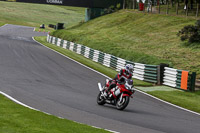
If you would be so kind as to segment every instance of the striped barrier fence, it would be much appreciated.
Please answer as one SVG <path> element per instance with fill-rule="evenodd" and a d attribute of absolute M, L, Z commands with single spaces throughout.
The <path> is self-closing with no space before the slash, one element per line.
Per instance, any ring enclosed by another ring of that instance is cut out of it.
<path fill-rule="evenodd" d="M 163 84 L 169 86 L 184 90 L 193 91 L 195 91 L 195 85 L 196 73 L 193 72 L 191 75 L 189 71 L 180 70 L 167 67 L 164 67 L 164 71 Z"/>
<path fill-rule="evenodd" d="M 187 71 L 180 70 L 167 67 L 166 68 L 166 64 L 162 65 L 150 65 L 138 63 L 135 63 L 109 54 L 101 52 L 102 51 L 95 50 L 83 45 L 64 40 L 48 35 L 47 38 L 47 42 L 63 48 L 68 49 L 74 52 L 101 64 L 105 66 L 109 67 L 118 71 L 125 67 L 126 64 L 131 64 L 134 66 L 133 77 L 133 78 L 153 83 L 157 84 L 161 84 L 162 81 L 164 85 L 165 85 L 173 87 L 184 90 L 194 91 L 195 87 L 195 83 L 196 75 L 194 72 L 191 74 Z"/>
<path fill-rule="evenodd" d="M 134 66 L 133 77 L 133 78 L 145 81 L 151 82 L 157 84 L 160 79 L 158 79 L 159 72 L 158 71 L 158 65 L 148 65 L 139 63 L 135 63 L 109 54 L 96 50 L 90 48 L 83 45 L 78 44 L 64 40 L 48 35 L 47 37 L 47 41 L 50 43 L 63 48 L 66 49 L 68 49 L 77 53 L 78 54 L 83 55 L 83 56 L 101 64 L 116 70 L 117 71 L 118 71 L 125 67 L 126 64 L 131 64 Z"/>

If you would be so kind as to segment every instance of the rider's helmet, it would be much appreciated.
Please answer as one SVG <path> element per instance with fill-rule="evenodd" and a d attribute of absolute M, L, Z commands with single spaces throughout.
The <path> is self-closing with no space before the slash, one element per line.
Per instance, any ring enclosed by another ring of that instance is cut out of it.
<path fill-rule="evenodd" d="M 128 79 L 128 84 L 131 85 L 133 85 L 133 80 L 131 78 L 129 81 Z"/>
<path fill-rule="evenodd" d="M 131 64 L 127 64 L 125 67 L 126 71 L 130 73 L 134 72 L 133 71 L 133 65 Z"/>

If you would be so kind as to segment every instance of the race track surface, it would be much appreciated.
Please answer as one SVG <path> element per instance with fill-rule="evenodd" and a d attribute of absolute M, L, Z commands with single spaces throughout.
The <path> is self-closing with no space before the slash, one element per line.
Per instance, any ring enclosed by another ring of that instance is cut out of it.
<path fill-rule="evenodd" d="M 124 133 L 161 133 L 165 132 L 170 133 L 200 133 L 200 116 L 174 107 L 157 100 L 138 92 L 135 93 L 134 98 L 130 100 L 130 103 L 124 111 L 119 111 L 113 106 L 106 105 L 102 106 L 97 105 L 96 100 L 98 93 L 97 83 L 100 81 L 102 84 L 105 80 L 105 77 L 58 54 L 33 41 L 31 36 L 38 36 L 47 35 L 44 33 L 34 32 L 32 27 L 28 27 L 12 25 L 6 25 L 0 28 L 0 91 L 1 91 L 9 95 L 23 103 L 40 110 L 54 115 L 86 124 Z"/>

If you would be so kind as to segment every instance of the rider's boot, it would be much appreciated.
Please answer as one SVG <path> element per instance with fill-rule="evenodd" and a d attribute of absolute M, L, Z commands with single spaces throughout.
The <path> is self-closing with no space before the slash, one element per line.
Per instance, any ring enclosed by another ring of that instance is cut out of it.
<path fill-rule="evenodd" d="M 103 92 L 105 99 L 108 95 L 108 89 L 109 88 L 105 87 L 104 94 Z"/>
<path fill-rule="evenodd" d="M 106 91 L 106 89 L 103 94 L 104 94 L 105 97 L 109 96 L 108 95 Z"/>
<path fill-rule="evenodd" d="M 135 90 L 133 90 L 133 95 L 135 92 Z"/>
<path fill-rule="evenodd" d="M 113 99 L 113 95 L 111 94 L 109 94 L 108 99 L 111 100 Z"/>

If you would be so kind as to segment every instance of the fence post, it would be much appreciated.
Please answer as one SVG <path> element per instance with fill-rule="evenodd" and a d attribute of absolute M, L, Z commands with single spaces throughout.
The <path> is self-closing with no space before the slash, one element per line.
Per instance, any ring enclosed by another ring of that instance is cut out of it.
<path fill-rule="evenodd" d="M 167 7 L 166 14 L 170 13 L 169 12 L 169 0 L 167 0 Z"/>
<path fill-rule="evenodd" d="M 159 75 L 156 77 L 161 77 L 157 80 L 161 80 L 157 82 L 159 83 L 162 84 L 163 84 L 164 74 L 165 69 L 163 68 L 168 67 L 169 67 L 169 64 L 167 64 L 161 63 L 159 66 L 159 70 L 157 74 Z"/>
<path fill-rule="evenodd" d="M 176 15 L 178 15 L 179 4 L 177 2 L 176 7 Z"/>
<path fill-rule="evenodd" d="M 160 85 L 161 85 L 161 73 L 160 75 L 161 72 L 160 67 L 161 69 L 161 65 L 158 65 L 157 68 L 157 84 Z"/>
<path fill-rule="evenodd" d="M 123 9 L 125 9 L 125 6 L 126 2 L 127 1 L 123 0 Z"/>
<path fill-rule="evenodd" d="M 199 7 L 199 3 L 197 3 L 197 6 L 196 17 L 198 17 Z"/>
<path fill-rule="evenodd" d="M 143 13 L 145 13 L 145 4 L 144 2 Z"/>
<path fill-rule="evenodd" d="M 191 77 L 190 91 L 195 91 L 195 87 L 196 79 L 196 72 L 192 72 Z"/>
<path fill-rule="evenodd" d="M 188 16 L 188 2 L 186 5 L 186 16 Z"/>

